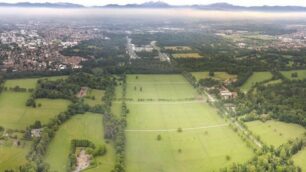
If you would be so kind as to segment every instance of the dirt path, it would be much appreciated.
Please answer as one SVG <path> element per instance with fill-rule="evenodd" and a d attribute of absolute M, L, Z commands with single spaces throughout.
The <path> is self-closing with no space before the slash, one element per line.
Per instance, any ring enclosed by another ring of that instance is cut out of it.
<path fill-rule="evenodd" d="M 250 135 L 250 133 L 236 121 L 234 120 L 236 119 L 232 119 L 232 123 L 240 130 L 242 131 L 244 135 L 245 135 L 256 145 L 260 148 L 264 147 L 262 145 L 254 136 Z"/>
<path fill-rule="evenodd" d="M 165 105 L 170 104 L 168 105 L 173 104 L 193 104 L 202 103 L 205 101 L 203 100 L 194 100 L 192 101 L 128 101 L 125 103 L 130 104 L 155 104 L 159 105 L 157 104 Z M 121 104 L 121 101 L 113 101 L 114 104 Z"/>
<path fill-rule="evenodd" d="M 234 125 L 248 138 L 257 146 L 260 148 L 264 147 L 262 145 L 254 136 L 250 135 L 250 133 L 243 127 L 233 118 L 232 117 L 230 123 Z M 210 101 L 214 102 L 218 101 L 215 98 L 205 91 L 205 93 L 209 99 Z M 228 116 L 228 113 L 227 112 L 224 114 Z"/>
<path fill-rule="evenodd" d="M 177 132 L 178 128 L 174 129 L 142 129 L 144 130 L 140 129 L 134 129 L 124 130 L 127 132 Z M 229 125 L 228 123 L 225 123 L 221 124 L 208 126 L 204 126 L 188 128 L 181 128 L 183 132 L 186 131 L 191 131 L 196 130 L 207 129 L 212 128 L 225 127 Z"/>
<path fill-rule="evenodd" d="M 152 85 L 153 84 L 157 85 L 155 84 L 162 85 L 169 85 L 178 84 L 185 85 L 189 85 L 189 83 L 187 82 L 127 82 L 127 84 L 145 84 L 143 85 L 147 84 Z"/>

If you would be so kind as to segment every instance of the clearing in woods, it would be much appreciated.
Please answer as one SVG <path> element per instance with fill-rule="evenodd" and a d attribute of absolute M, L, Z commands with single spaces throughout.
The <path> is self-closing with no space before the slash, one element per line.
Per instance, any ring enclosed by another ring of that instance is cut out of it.
<path fill-rule="evenodd" d="M 256 83 L 260 83 L 260 82 L 268 80 L 272 78 L 272 74 L 269 72 L 254 72 L 250 78 L 248 78 L 248 80 L 242 85 L 241 90 L 244 92 L 246 92 L 252 88 Z"/>
<path fill-rule="evenodd" d="M 175 53 L 177 54 L 173 54 L 171 55 L 175 58 L 196 58 L 194 59 L 199 58 L 203 58 L 203 56 L 202 56 L 198 53 Z"/>
<path fill-rule="evenodd" d="M 285 71 L 281 72 L 287 79 L 294 80 L 299 80 L 297 79 L 301 80 L 306 79 L 306 70 L 294 70 L 290 71 Z M 292 74 L 296 73 L 297 73 L 297 77 L 292 77 Z"/>
<path fill-rule="evenodd" d="M 227 80 L 234 80 L 238 78 L 236 77 L 238 76 L 229 74 L 226 72 L 214 72 L 214 76 L 212 77 L 211 78 L 218 80 L 224 81 Z M 192 72 L 192 74 L 196 79 L 197 80 L 203 79 L 210 78 L 209 74 L 208 70 L 203 72 Z"/>
<path fill-rule="evenodd" d="M 294 158 L 292 158 L 295 164 L 296 165 L 300 167 L 301 167 L 302 171 L 306 171 L 306 162 L 305 164 L 306 160 L 306 148 L 304 148 L 304 149 L 300 151 L 295 155 L 292 157 Z"/>
<path fill-rule="evenodd" d="M 114 167 L 115 153 L 111 144 L 106 144 L 106 141 L 104 139 L 102 116 L 101 114 L 87 113 L 81 115 L 76 115 L 66 122 L 60 126 L 58 131 L 57 131 L 55 136 L 52 140 L 48 147 L 45 159 L 45 162 L 49 163 L 51 171 L 66 171 L 67 167 L 68 157 L 71 147 L 71 140 L 76 139 L 80 140 L 84 139 L 88 140 L 92 142 L 97 146 L 102 145 L 106 145 L 107 152 L 105 155 L 96 158 L 97 163 L 97 167 L 87 170 L 93 172 L 102 172 L 100 171 L 110 172 Z"/>

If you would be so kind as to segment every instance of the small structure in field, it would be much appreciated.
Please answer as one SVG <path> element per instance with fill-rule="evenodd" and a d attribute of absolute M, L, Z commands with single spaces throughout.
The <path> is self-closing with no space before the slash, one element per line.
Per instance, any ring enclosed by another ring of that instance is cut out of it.
<path fill-rule="evenodd" d="M 233 92 L 229 91 L 226 87 L 222 87 L 220 90 L 220 96 L 224 99 L 226 100 L 236 98 L 238 96 L 237 92 Z"/>
<path fill-rule="evenodd" d="M 78 98 L 82 98 L 82 97 L 86 96 L 88 89 L 88 87 L 81 87 L 81 88 L 77 95 Z"/>
<path fill-rule="evenodd" d="M 90 157 L 89 153 L 88 155 L 84 149 L 82 149 L 76 159 L 77 159 L 76 167 L 74 171 L 75 172 L 79 172 L 84 170 L 90 166 L 91 155 Z"/>
<path fill-rule="evenodd" d="M 31 136 L 32 138 L 36 138 L 41 137 L 42 128 L 38 129 L 32 129 L 31 132 Z"/>

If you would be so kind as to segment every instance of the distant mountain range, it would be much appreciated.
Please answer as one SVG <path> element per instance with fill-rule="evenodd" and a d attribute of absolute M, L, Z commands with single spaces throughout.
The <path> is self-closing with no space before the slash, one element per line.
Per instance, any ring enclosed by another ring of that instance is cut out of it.
<path fill-rule="evenodd" d="M 0 3 L 0 7 L 16 7 L 39 8 L 189 8 L 203 10 L 210 10 L 233 11 L 249 11 L 282 12 L 306 12 L 306 7 L 300 6 L 251 6 L 249 7 L 233 5 L 228 3 L 217 3 L 206 5 L 191 5 L 177 6 L 168 4 L 164 2 L 159 1 L 155 2 L 151 1 L 152 2 L 148 2 L 140 4 L 130 4 L 122 5 L 114 4 L 110 4 L 103 6 L 97 6 L 87 7 L 82 5 L 71 3 L 32 3 L 28 2 L 16 3 Z"/>
<path fill-rule="evenodd" d="M 68 3 L 34 3 L 26 2 L 22 2 L 20 3 L 0 3 L 0 7 L 18 7 L 35 8 L 84 8 L 84 6 L 78 4 Z"/>

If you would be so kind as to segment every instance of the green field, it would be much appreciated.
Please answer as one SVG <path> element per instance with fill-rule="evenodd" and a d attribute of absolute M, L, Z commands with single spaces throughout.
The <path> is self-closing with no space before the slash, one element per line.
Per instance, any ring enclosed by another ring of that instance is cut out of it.
<path fill-rule="evenodd" d="M 282 80 L 280 79 L 276 80 L 272 80 L 264 84 L 265 86 L 277 84 L 282 83 Z"/>
<path fill-rule="evenodd" d="M 156 101 L 152 102 L 148 101 L 141 102 L 135 101 L 127 101 L 130 112 L 128 115 L 128 125 L 126 133 L 127 138 L 126 157 L 127 172 L 145 172 L 165 171 L 170 172 L 191 171 L 195 172 L 200 171 L 216 171 L 235 162 L 244 162 L 248 160 L 252 157 L 253 153 L 239 137 L 230 129 L 225 121 L 217 114 L 217 110 L 206 103 L 204 98 L 202 101 L 185 101 L 181 102 L 173 101 Z M 133 75 L 129 75 L 127 80 L 128 86 L 127 93 L 127 97 L 150 99 L 166 98 L 170 98 L 174 100 L 190 97 L 190 95 L 197 96 L 196 92 L 181 75 L 138 75 L 138 79 Z M 144 88 L 142 92 L 133 90 L 135 85 L 140 85 Z M 161 141 L 157 140 L 157 135 L 161 135 Z M 182 129 L 182 133 L 177 131 L 178 127 Z M 230 160 L 226 160 L 226 156 L 230 156 Z"/>
<path fill-rule="evenodd" d="M 104 95 L 104 91 L 102 90 L 93 89 L 89 89 L 85 98 L 85 103 L 86 103 L 91 106 L 93 106 L 97 105 L 102 104 L 102 99 Z M 94 99 L 91 98 L 94 97 Z"/>
<path fill-rule="evenodd" d="M 62 125 L 60 127 L 55 136 L 49 145 L 45 159 L 45 162 L 50 163 L 51 171 L 55 171 L 62 172 L 66 171 L 66 167 L 68 160 L 68 155 L 70 150 L 71 140 L 74 139 L 86 139 L 91 141 L 97 145 L 103 145 L 105 144 L 103 128 L 102 121 L 102 115 L 90 113 L 87 113 L 83 115 L 77 115 L 73 117 L 68 121 Z M 102 157 L 98 157 L 97 160 L 98 167 L 87 170 L 90 172 L 99 172 L 103 171 L 107 172 L 112 170 L 114 166 L 114 151 L 111 145 L 106 144 L 107 148 L 107 154 Z"/>
<path fill-rule="evenodd" d="M 302 171 L 305 172 L 306 170 L 306 148 L 304 148 L 304 149 L 300 151 L 295 155 L 292 157 L 294 158 L 292 158 L 295 164 L 296 165 L 302 168 Z"/>
<path fill-rule="evenodd" d="M 41 104 L 43 106 L 35 108 L 29 107 L 27 108 L 25 104 L 31 93 L 20 93 L 5 91 L 0 94 L 0 125 L 6 128 L 15 129 L 24 129 L 28 126 L 32 124 L 37 120 L 39 120 L 44 123 L 48 122 L 48 120 L 57 115 L 61 112 L 65 111 L 70 102 L 66 100 L 57 99 L 53 100 L 49 99 L 38 99 L 36 102 Z"/>
<path fill-rule="evenodd" d="M 294 70 L 290 71 L 282 71 L 281 73 L 288 79 L 294 80 L 295 79 L 299 79 L 301 80 L 306 79 L 306 70 Z M 297 73 L 298 75 L 298 77 L 296 78 L 291 77 L 292 72 L 293 73 Z"/>
<path fill-rule="evenodd" d="M 212 77 L 213 79 L 220 80 L 224 81 L 230 79 L 236 79 L 237 77 L 236 75 L 232 75 L 225 72 L 214 72 L 214 77 Z M 210 77 L 209 74 L 209 72 L 205 71 L 207 72 L 192 72 L 192 75 L 199 81 L 201 79 L 205 79 Z"/>
<path fill-rule="evenodd" d="M 177 54 L 173 54 L 171 55 L 175 58 L 190 58 L 194 59 L 203 58 L 199 53 L 175 53 Z"/>
<path fill-rule="evenodd" d="M 135 100 L 140 99 L 155 99 L 153 100 L 162 99 L 170 99 L 177 100 L 187 98 L 195 98 L 197 95 L 196 91 L 192 89 L 190 89 L 191 87 L 189 83 L 185 81 L 186 80 L 179 75 L 152 75 L 148 78 L 146 75 L 130 75 L 128 80 L 127 83 L 127 87 L 128 93 L 126 97 L 131 98 Z M 136 76 L 139 78 L 137 80 Z M 189 90 L 190 91 L 185 91 L 185 90 Z M 140 90 L 142 87 L 142 91 Z"/>
<path fill-rule="evenodd" d="M 16 170 L 19 166 L 24 164 L 27 162 L 26 157 L 26 156 L 30 149 L 30 145 L 29 143 L 25 145 L 25 147 L 4 146 L 0 146 L 0 171 L 3 171 L 9 169 L 14 169 Z"/>
<path fill-rule="evenodd" d="M 51 80 L 64 79 L 68 77 L 66 76 L 55 76 L 51 77 L 47 77 L 35 78 L 21 79 L 17 79 L 7 80 L 5 83 L 5 87 L 11 88 L 17 86 L 24 88 L 35 88 L 37 83 L 37 80 L 41 79 L 45 79 L 48 78 L 46 79 Z"/>
<path fill-rule="evenodd" d="M 264 143 L 278 147 L 282 144 L 287 143 L 290 139 L 294 139 L 303 136 L 303 135 L 306 131 L 303 127 L 296 124 L 292 124 L 271 120 L 264 123 L 260 121 L 255 121 L 246 123 L 248 127 L 255 135 L 259 135 L 261 139 Z"/>
<path fill-rule="evenodd" d="M 254 72 L 252 76 L 242 85 L 241 90 L 244 92 L 246 92 L 253 86 L 257 83 L 267 80 L 272 78 L 272 74 L 269 72 Z"/>
<path fill-rule="evenodd" d="M 61 112 L 65 111 L 70 102 L 66 100 L 56 99 L 37 99 L 35 103 L 43 105 L 40 107 L 34 108 L 30 107 L 26 107 L 26 100 L 30 97 L 31 93 L 27 92 L 21 92 L 3 91 L 0 95 L 0 125 L 6 128 L 15 129 L 24 129 L 35 122 L 35 120 L 39 120 L 44 123 L 48 122 L 48 120 L 57 115 Z M 12 87 L 19 86 L 23 88 L 35 88 L 38 78 L 33 79 L 21 79 L 7 80 L 5 83 L 5 87 Z M 61 76 L 57 77 L 48 77 L 48 79 L 55 79 L 64 78 L 67 76 Z"/>

